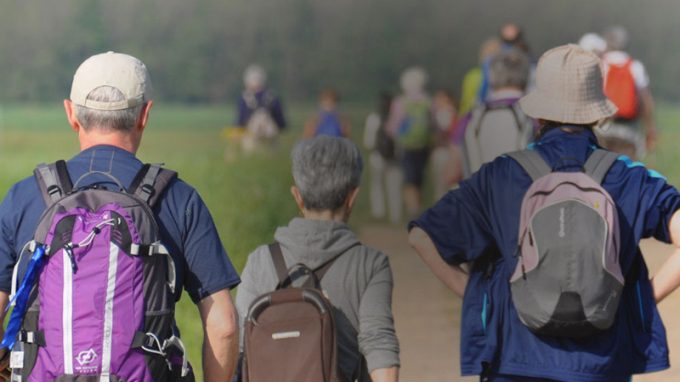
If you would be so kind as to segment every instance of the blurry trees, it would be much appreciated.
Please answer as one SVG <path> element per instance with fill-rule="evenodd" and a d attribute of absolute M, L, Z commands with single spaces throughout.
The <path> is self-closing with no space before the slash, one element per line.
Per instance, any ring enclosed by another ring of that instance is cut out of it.
<path fill-rule="evenodd" d="M 671 100 L 680 100 L 680 87 L 674 85 L 680 77 L 679 24 L 675 20 L 680 12 L 680 3 L 673 0 L 582 0 L 560 1 L 528 0 L 308 0 L 116 0 L 0 0 L 0 102 L 55 102 L 67 96 L 72 74 L 79 63 L 91 54 L 112 50 L 124 52 L 137 56 L 149 66 L 158 98 L 174 102 L 230 102 L 240 92 L 242 71 L 249 63 L 256 62 L 267 68 L 272 85 L 289 100 L 309 100 L 321 87 L 337 87 L 346 98 L 371 101 L 381 89 L 397 89 L 399 72 L 409 65 L 418 64 L 429 70 L 431 87 L 446 87 L 457 92 L 462 74 L 476 63 L 479 44 L 494 33 L 503 22 L 513 21 L 523 25 L 534 56 L 555 45 L 577 40 L 585 32 L 601 30 L 613 23 L 625 25 L 631 33 L 631 51 L 647 65 L 656 95 Z"/>

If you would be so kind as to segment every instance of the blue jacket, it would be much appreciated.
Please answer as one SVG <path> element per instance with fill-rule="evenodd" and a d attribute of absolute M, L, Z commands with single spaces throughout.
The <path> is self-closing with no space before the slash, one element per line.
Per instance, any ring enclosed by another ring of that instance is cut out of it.
<path fill-rule="evenodd" d="M 273 92 L 267 89 L 263 89 L 253 94 L 251 93 L 245 92 L 239 97 L 236 124 L 245 127 L 253 114 L 258 108 L 265 108 L 267 110 L 274 121 L 281 130 L 286 127 L 286 120 L 284 115 L 283 108 L 280 98 L 276 96 Z"/>
<path fill-rule="evenodd" d="M 628 279 L 613 327 L 588 339 L 574 340 L 537 336 L 521 323 L 512 303 L 508 281 L 516 265 L 514 254 L 517 247 L 521 202 L 532 180 L 515 161 L 505 155 L 484 166 L 456 190 L 450 192 L 409 226 L 419 226 L 430 236 L 443 259 L 451 264 L 473 263 L 463 303 L 461 331 L 461 368 L 463 375 L 479 375 L 485 362 L 494 373 L 572 381 L 614 381 L 632 374 L 662 370 L 669 367 L 668 352 L 665 330 L 655 304 L 647 269 L 638 246 L 641 238 L 654 237 L 665 242 L 670 242 L 668 226 L 671 217 L 680 207 L 680 194 L 659 174 L 623 156 L 612 166 L 603 183 L 617 205 L 621 232 L 621 266 Z M 555 170 L 578 171 L 597 145 L 596 137 L 588 130 L 572 133 L 553 128 L 533 146 Z"/>

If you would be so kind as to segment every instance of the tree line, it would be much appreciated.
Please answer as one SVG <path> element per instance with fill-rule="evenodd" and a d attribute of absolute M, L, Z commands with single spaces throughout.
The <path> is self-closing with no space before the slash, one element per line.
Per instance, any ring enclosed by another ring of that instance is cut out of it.
<path fill-rule="evenodd" d="M 142 59 L 151 71 L 157 98 L 170 102 L 197 103 L 230 103 L 240 92 L 243 68 L 256 61 L 268 70 L 270 81 L 288 100 L 310 100 L 322 87 L 335 87 L 346 97 L 362 101 L 371 100 L 380 90 L 397 90 L 399 72 L 412 64 L 422 65 L 430 74 L 431 87 L 447 88 L 456 93 L 466 70 L 476 65 L 478 48 L 482 41 L 495 34 L 502 23 L 512 21 L 522 25 L 535 58 L 552 46 L 577 40 L 584 32 L 599 31 L 612 24 L 621 24 L 629 30 L 631 37 L 630 51 L 647 65 L 656 97 L 671 101 L 680 100 L 680 88 L 674 84 L 680 76 L 680 50 L 676 41 L 680 28 L 675 19 L 680 9 L 680 3 L 672 0 L 574 0 L 566 1 L 520 0 L 207 0 L 197 1 L 175 0 L 0 0 L 0 90 L 0 103 L 49 102 L 66 97 L 74 70 L 83 59 L 94 53 L 112 50 L 129 53 Z"/>

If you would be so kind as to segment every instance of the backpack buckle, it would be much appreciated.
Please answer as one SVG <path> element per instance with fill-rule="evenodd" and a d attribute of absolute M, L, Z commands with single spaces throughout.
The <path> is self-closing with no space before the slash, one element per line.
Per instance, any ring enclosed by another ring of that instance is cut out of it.
<path fill-rule="evenodd" d="M 153 195 L 154 191 L 154 189 L 152 185 L 148 184 L 143 184 L 142 186 L 141 184 L 140 190 L 150 197 L 151 196 Z"/>
<path fill-rule="evenodd" d="M 61 194 L 61 190 L 59 186 L 55 185 L 49 185 L 51 186 L 47 187 L 46 191 L 50 196 L 51 197 L 57 194 Z"/>

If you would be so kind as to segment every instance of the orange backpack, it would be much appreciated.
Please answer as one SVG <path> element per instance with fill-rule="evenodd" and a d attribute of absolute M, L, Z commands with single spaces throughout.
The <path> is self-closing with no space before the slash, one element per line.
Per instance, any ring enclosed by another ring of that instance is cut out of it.
<path fill-rule="evenodd" d="M 607 73 L 604 90 L 607 97 L 618 107 L 618 111 L 615 117 L 626 119 L 636 119 L 638 115 L 638 98 L 635 80 L 632 73 L 631 68 L 633 60 L 629 59 L 622 65 L 610 65 Z"/>

